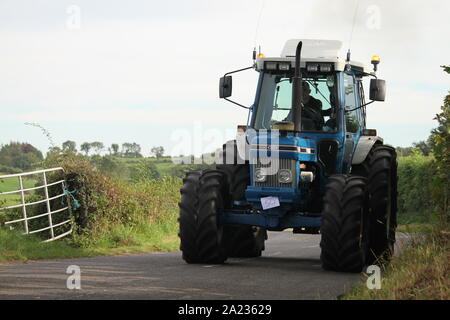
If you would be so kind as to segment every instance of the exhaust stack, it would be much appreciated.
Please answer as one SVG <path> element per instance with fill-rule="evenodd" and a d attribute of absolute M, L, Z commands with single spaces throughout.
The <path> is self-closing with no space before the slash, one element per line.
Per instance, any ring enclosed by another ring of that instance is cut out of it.
<path fill-rule="evenodd" d="M 301 53 L 302 45 L 302 41 L 299 41 L 296 49 L 295 64 L 295 71 L 293 79 L 292 92 L 292 108 L 293 112 L 294 132 L 296 136 L 301 129 L 301 109 L 303 105 L 302 96 L 302 76 L 300 68 Z"/>

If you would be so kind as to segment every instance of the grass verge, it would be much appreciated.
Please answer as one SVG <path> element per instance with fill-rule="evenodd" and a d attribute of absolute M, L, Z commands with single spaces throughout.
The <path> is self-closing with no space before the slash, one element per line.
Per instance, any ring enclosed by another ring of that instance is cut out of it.
<path fill-rule="evenodd" d="M 394 257 L 390 264 L 382 268 L 381 283 L 381 289 L 368 289 L 365 282 L 355 287 L 339 299 L 345 300 L 450 300 L 450 293 L 449 244 L 449 233 L 448 228 L 438 228 L 429 226 L 425 228 L 422 224 L 420 227 L 421 232 L 419 236 L 413 237 L 412 241 L 405 247 L 399 255 Z"/>
<path fill-rule="evenodd" d="M 0 228 L 0 262 L 36 260 L 41 259 L 73 258 L 103 256 L 142 253 L 174 251 L 178 250 L 179 244 L 179 240 L 176 234 L 173 230 L 173 226 L 167 225 L 161 225 L 159 226 L 143 226 L 141 230 L 136 230 L 122 226 L 113 229 L 108 237 L 105 236 L 94 245 L 85 247 L 81 247 L 76 244 L 73 239 L 67 238 L 48 243 L 42 243 L 40 238 L 34 235 L 25 235 L 18 231 Z"/>
<path fill-rule="evenodd" d="M 427 233 L 431 231 L 432 231 L 432 224 L 414 223 L 410 223 L 412 224 L 399 225 L 396 230 L 397 232 L 408 233 Z"/>

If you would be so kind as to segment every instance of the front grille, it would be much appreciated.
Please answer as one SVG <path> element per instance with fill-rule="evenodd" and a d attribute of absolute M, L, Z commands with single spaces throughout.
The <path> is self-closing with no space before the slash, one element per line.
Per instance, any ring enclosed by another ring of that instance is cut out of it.
<path fill-rule="evenodd" d="M 278 159 L 274 158 L 269 161 L 265 161 L 261 162 L 259 158 L 256 164 L 253 165 L 253 174 L 257 168 L 278 168 L 278 170 L 274 171 L 273 174 L 267 175 L 266 182 L 254 182 L 254 186 L 265 187 L 292 187 L 296 186 L 296 161 L 291 159 Z M 292 172 L 292 183 L 280 183 L 278 180 L 278 172 L 282 169 L 290 169 Z"/>

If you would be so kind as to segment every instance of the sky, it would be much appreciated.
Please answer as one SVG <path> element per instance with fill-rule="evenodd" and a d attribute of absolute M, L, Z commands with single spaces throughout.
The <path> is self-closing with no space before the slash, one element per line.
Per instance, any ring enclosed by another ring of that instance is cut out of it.
<path fill-rule="evenodd" d="M 209 152 L 235 136 L 236 126 L 247 122 L 247 111 L 218 98 L 218 80 L 224 73 L 252 65 L 251 55 L 254 47 L 259 45 L 266 56 L 279 56 L 287 39 L 335 39 L 344 42 L 342 57 L 350 45 L 353 60 L 369 63 L 373 54 L 382 57 L 377 76 L 387 81 L 386 102 L 377 102 L 367 107 L 368 127 L 376 128 L 386 143 L 396 146 L 410 146 L 414 141 L 426 140 L 430 132 L 438 124 L 434 119 L 450 86 L 450 79 L 439 66 L 449 64 L 450 44 L 448 33 L 450 29 L 450 2 L 443 0 L 416 1 L 338 0 L 333 1 L 239 0 L 218 1 L 194 0 L 137 1 L 91 0 L 86 1 L 44 0 L 0 0 L 0 144 L 18 141 L 30 143 L 45 152 L 52 144 L 60 145 L 67 140 L 77 141 L 78 147 L 82 142 L 102 141 L 107 147 L 114 143 L 135 142 L 141 144 L 143 155 L 148 156 L 153 146 L 163 146 L 169 155 Z M 248 106 L 253 102 L 258 74 L 251 69 L 233 77 L 233 99 Z M 50 133 L 52 142 L 36 127 L 25 123 L 37 123 Z"/>

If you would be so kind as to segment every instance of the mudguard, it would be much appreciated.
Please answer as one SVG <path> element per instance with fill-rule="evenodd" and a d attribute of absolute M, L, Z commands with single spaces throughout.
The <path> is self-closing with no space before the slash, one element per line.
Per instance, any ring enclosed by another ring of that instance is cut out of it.
<path fill-rule="evenodd" d="M 357 165 L 362 163 L 366 158 L 375 143 L 383 143 L 383 139 L 381 137 L 377 136 L 361 136 L 357 144 L 352 160 L 352 165 Z"/>

